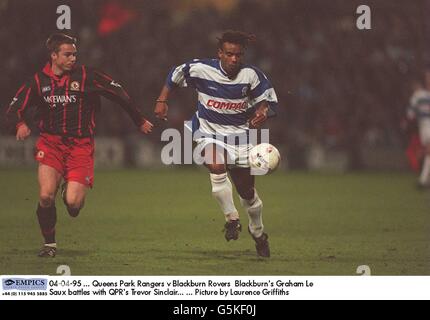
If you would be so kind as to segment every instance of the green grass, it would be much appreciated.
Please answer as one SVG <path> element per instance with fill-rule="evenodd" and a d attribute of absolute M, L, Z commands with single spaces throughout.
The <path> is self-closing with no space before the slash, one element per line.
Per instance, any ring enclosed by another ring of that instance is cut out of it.
<path fill-rule="evenodd" d="M 376 174 L 372 173 L 339 175 L 334 174 L 280 173 L 257 178 L 257 187 L 264 202 L 264 223 L 270 238 L 272 257 L 266 260 L 257 258 L 251 237 L 244 231 L 238 241 L 225 242 L 222 231 L 223 217 L 211 195 L 208 174 L 202 170 L 179 169 L 159 171 L 141 170 L 97 171 L 95 188 L 88 194 L 86 206 L 77 219 L 69 218 L 61 201 L 57 198 L 57 241 L 59 248 L 56 259 L 42 259 L 35 256 L 42 242 L 35 213 L 38 189 L 35 170 L 0 171 L 0 274 L 55 274 L 58 266 L 64 264 L 70 266 L 73 275 L 354 275 L 358 265 L 369 265 L 373 275 L 430 275 L 430 214 L 428 193 L 416 191 L 414 187 L 415 178 L 408 174 Z M 247 222 L 246 214 L 241 209 L 242 221 Z"/>

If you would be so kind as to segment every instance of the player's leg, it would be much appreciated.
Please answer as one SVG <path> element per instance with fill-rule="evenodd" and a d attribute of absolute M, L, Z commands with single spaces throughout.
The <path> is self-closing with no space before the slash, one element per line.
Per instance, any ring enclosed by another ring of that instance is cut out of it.
<path fill-rule="evenodd" d="M 421 171 L 419 178 L 419 186 L 424 188 L 425 187 L 430 187 L 430 143 L 426 143 L 428 144 L 424 144 L 423 148 L 424 150 L 424 156 L 423 163 Z"/>
<path fill-rule="evenodd" d="M 44 238 L 45 244 L 39 254 L 42 257 L 54 257 L 55 255 L 56 244 L 55 235 L 56 215 L 55 198 L 57 190 L 62 178 L 60 173 L 54 168 L 44 164 L 40 163 L 38 168 L 39 194 L 39 201 L 37 209 L 37 215 L 41 231 Z"/>
<path fill-rule="evenodd" d="M 270 257 L 270 252 L 267 234 L 263 232 L 264 228 L 262 217 L 263 202 L 261 200 L 255 188 L 255 177 L 250 174 L 250 168 L 241 168 L 238 167 L 229 169 L 232 180 L 240 197 L 241 203 L 248 215 L 249 221 L 248 230 L 255 241 L 258 255 L 265 257 Z"/>
<path fill-rule="evenodd" d="M 86 192 L 88 188 L 88 186 L 76 181 L 68 181 L 63 184 L 62 197 L 67 209 L 70 216 L 73 217 L 77 217 L 84 205 L 85 201 Z"/>
<path fill-rule="evenodd" d="M 227 155 L 225 150 L 218 145 L 214 144 L 208 144 L 204 149 L 203 155 L 205 160 L 204 164 L 210 172 L 210 177 L 212 188 L 212 194 L 219 204 L 222 211 L 225 217 L 226 222 L 225 227 L 225 237 L 227 241 L 238 239 L 241 228 L 238 212 L 234 204 L 232 189 L 232 185 L 227 173 L 226 164 L 226 159 Z"/>
<path fill-rule="evenodd" d="M 232 168 L 228 170 L 239 195 L 242 206 L 244 206 L 249 216 L 249 225 L 250 231 L 254 236 L 259 237 L 262 235 L 264 226 L 262 220 L 262 208 L 263 204 L 256 191 L 254 187 L 255 182 L 255 178 L 250 173 L 250 168 Z"/>
<path fill-rule="evenodd" d="M 94 176 L 94 143 L 92 139 L 88 138 L 69 140 L 69 150 L 66 162 L 66 166 L 64 178 L 65 182 L 62 187 L 62 197 L 70 216 L 73 217 L 77 217 L 84 205 L 87 190 L 92 187 Z"/>
<path fill-rule="evenodd" d="M 423 188 L 430 187 L 430 121 L 426 120 L 421 121 L 419 129 L 420 139 L 423 146 L 423 150 L 424 156 L 423 163 L 421 171 L 418 182 L 419 186 Z"/>

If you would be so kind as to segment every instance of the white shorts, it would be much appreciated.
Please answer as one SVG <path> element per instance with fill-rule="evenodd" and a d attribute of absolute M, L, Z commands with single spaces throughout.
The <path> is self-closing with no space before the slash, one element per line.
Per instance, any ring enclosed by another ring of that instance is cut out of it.
<path fill-rule="evenodd" d="M 430 119 L 424 119 L 426 120 L 421 120 L 419 124 L 419 130 L 420 140 L 423 145 L 430 145 Z"/>
<path fill-rule="evenodd" d="M 226 159 L 228 169 L 229 168 L 249 168 L 248 156 L 250 149 L 254 146 L 251 144 L 244 144 L 234 145 L 228 144 L 224 142 L 213 138 L 206 137 L 204 138 L 199 138 L 194 141 L 197 143 L 196 149 L 200 155 L 201 153 L 207 145 L 214 144 L 227 151 L 228 160 Z"/>

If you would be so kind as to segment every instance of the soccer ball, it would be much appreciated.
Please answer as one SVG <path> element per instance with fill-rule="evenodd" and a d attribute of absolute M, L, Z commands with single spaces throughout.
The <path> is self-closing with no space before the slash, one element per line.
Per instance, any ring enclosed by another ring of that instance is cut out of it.
<path fill-rule="evenodd" d="M 263 174 L 270 173 L 276 170 L 279 165 L 280 161 L 280 154 L 278 150 L 272 145 L 268 143 L 261 143 L 251 148 L 248 158 L 249 164 L 252 170 L 258 174 Z"/>

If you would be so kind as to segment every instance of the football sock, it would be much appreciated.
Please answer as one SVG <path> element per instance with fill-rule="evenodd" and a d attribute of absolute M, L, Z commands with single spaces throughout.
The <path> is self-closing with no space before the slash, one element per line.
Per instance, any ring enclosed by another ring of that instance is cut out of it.
<path fill-rule="evenodd" d="M 210 174 L 210 176 L 212 187 L 212 193 L 213 197 L 217 200 L 226 219 L 226 221 L 235 220 L 239 219 L 238 212 L 234 204 L 233 197 L 232 189 L 232 185 L 228 177 L 227 173 L 220 174 Z"/>
<path fill-rule="evenodd" d="M 254 188 L 254 195 L 253 199 L 249 200 L 240 198 L 241 204 L 246 210 L 248 214 L 249 218 L 249 228 L 251 233 L 254 237 L 258 238 L 262 235 L 264 226 L 262 220 L 262 212 L 263 204 L 257 193 L 257 192 Z"/>
<path fill-rule="evenodd" d="M 424 161 L 422 170 L 420 176 L 419 181 L 421 184 L 425 184 L 429 183 L 429 179 L 430 169 L 430 155 L 426 155 Z"/>
<path fill-rule="evenodd" d="M 50 244 L 55 243 L 55 237 L 56 213 L 56 207 L 54 206 L 44 208 L 39 205 L 41 204 L 38 204 L 37 211 L 36 211 L 41 231 L 44 238 L 46 244 Z"/>

